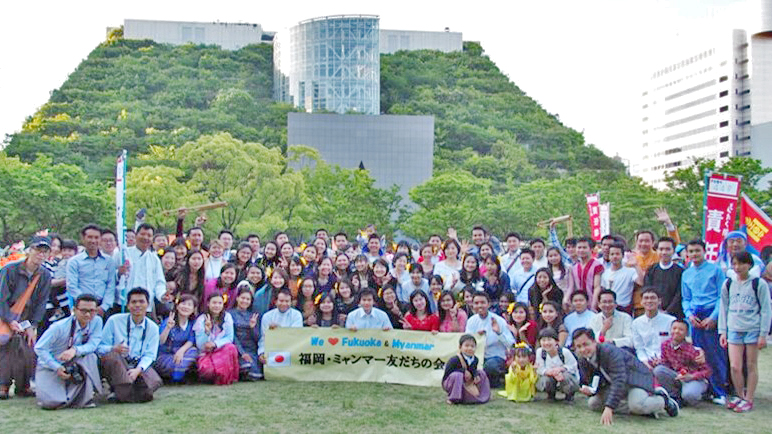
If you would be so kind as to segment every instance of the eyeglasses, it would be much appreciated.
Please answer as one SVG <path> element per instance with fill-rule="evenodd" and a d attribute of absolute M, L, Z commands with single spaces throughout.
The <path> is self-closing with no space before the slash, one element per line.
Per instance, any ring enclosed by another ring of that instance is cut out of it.
<path fill-rule="evenodd" d="M 86 309 L 76 308 L 76 310 L 84 314 L 93 315 L 98 311 L 95 309 Z"/>

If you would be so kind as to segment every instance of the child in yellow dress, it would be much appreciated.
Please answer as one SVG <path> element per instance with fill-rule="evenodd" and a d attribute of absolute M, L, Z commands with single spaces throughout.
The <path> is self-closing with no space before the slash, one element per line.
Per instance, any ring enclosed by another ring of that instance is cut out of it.
<path fill-rule="evenodd" d="M 509 400 L 517 402 L 527 402 L 532 401 L 535 393 L 535 386 L 538 378 L 534 367 L 531 361 L 531 350 L 526 344 L 519 344 L 515 349 L 514 358 L 505 377 L 505 390 L 497 392 L 499 395 Z"/>

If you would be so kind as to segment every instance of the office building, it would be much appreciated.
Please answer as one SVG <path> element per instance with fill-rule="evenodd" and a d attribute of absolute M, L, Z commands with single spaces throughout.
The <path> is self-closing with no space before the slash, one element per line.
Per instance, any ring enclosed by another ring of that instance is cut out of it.
<path fill-rule="evenodd" d="M 766 167 L 772 167 L 772 53 L 772 1 L 766 0 L 762 2 L 761 25 L 753 30 L 736 29 L 728 31 L 706 30 L 705 34 L 695 35 L 693 43 L 679 43 L 678 51 L 683 55 L 657 69 L 650 75 L 646 88 L 642 94 L 642 123 L 640 152 L 631 165 L 631 174 L 658 188 L 665 188 L 665 177 L 667 173 L 692 165 L 695 159 L 712 159 L 724 161 L 730 157 L 745 156 L 760 159 Z"/>
<path fill-rule="evenodd" d="M 163 43 L 175 45 L 180 45 L 188 43 L 211 45 L 217 45 L 226 50 L 237 50 L 247 45 L 271 41 L 273 37 L 273 32 L 264 32 L 259 24 L 244 23 L 198 22 L 159 21 L 151 20 L 138 20 L 126 19 L 124 23 L 124 39 L 150 39 L 158 43 Z"/>
<path fill-rule="evenodd" d="M 288 145 L 306 145 L 317 149 L 323 160 L 329 164 L 351 169 L 364 167 L 375 180 L 375 186 L 381 188 L 389 188 L 394 184 L 398 185 L 404 202 L 408 201 L 408 193 L 411 188 L 421 184 L 431 178 L 433 167 L 434 126 L 434 116 L 382 115 L 378 116 L 325 114 L 289 113 L 288 120 Z M 299 166 L 311 165 L 310 161 L 301 161 Z"/>
<path fill-rule="evenodd" d="M 380 29 L 380 54 L 391 54 L 403 50 L 437 50 L 446 53 L 463 50 L 462 32 L 450 32 L 448 28 L 443 32 L 418 31 L 402 30 L 392 30 Z"/>

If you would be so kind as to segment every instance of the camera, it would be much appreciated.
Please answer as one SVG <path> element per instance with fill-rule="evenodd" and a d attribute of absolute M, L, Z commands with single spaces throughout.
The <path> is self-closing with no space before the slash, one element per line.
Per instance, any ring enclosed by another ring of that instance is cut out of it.
<path fill-rule="evenodd" d="M 81 368 L 78 364 L 72 363 L 74 364 L 68 364 L 64 366 L 65 373 L 69 374 L 71 378 L 68 381 L 73 384 L 80 384 L 84 382 L 84 376 Z"/>
<path fill-rule="evenodd" d="M 126 362 L 128 366 L 128 369 L 133 369 L 137 367 L 139 363 L 140 359 L 136 358 L 126 358 Z"/>

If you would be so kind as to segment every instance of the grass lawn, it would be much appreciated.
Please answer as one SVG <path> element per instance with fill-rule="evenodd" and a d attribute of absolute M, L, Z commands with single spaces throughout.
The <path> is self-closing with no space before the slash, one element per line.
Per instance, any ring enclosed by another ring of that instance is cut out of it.
<path fill-rule="evenodd" d="M 207 385 L 162 387 L 157 393 L 155 401 L 145 404 L 104 404 L 95 409 L 79 410 L 43 411 L 36 407 L 34 398 L 16 399 L 0 402 L 0 419 L 3 433 L 64 432 L 112 432 L 116 433 L 177 432 L 272 432 L 283 433 L 314 432 L 500 432 L 504 433 L 557 432 L 651 432 L 655 430 L 676 433 L 699 432 L 772 432 L 768 415 L 772 404 L 772 350 L 762 351 L 760 384 L 754 411 L 740 416 L 710 403 L 703 403 L 699 408 L 685 408 L 677 418 L 664 417 L 659 420 L 636 416 L 618 415 L 613 428 L 599 427 L 600 413 L 591 413 L 586 407 L 586 399 L 578 394 L 574 405 L 541 401 L 518 405 L 495 396 L 488 404 L 475 406 L 448 406 L 442 389 L 371 383 L 282 383 L 277 382 L 241 383 L 231 386 L 211 386 Z"/>

